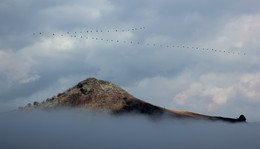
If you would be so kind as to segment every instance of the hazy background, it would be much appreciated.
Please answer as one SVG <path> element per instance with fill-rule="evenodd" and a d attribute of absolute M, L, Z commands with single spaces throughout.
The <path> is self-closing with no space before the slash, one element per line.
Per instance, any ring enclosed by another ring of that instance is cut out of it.
<path fill-rule="evenodd" d="M 106 149 L 108 148 L 141 149 L 145 148 L 150 149 L 156 149 L 161 148 L 165 149 L 180 148 L 199 149 L 203 148 L 220 149 L 243 149 L 247 148 L 254 149 L 259 148 L 260 144 L 259 140 L 260 136 L 260 125 L 255 123 L 244 123 L 236 124 L 198 121 L 194 122 L 168 119 L 163 119 L 159 121 L 153 121 L 142 116 L 132 115 L 121 117 L 112 117 L 108 115 L 93 114 L 87 113 L 81 113 L 70 111 L 63 112 L 59 112 L 45 113 L 44 112 L 14 113 L 6 115 L 1 115 L 0 128 L 0 145 L 1 149 L 35 149 L 58 149 L 56 148 L 69 149 L 73 148 L 82 149 Z"/>
<path fill-rule="evenodd" d="M 144 0 L 140 1 L 134 0 L 77 0 L 73 1 L 67 0 L 25 0 L 21 1 L 13 0 L 0 0 L 0 112 L 5 112 L 34 101 L 41 101 L 73 86 L 79 82 L 89 77 L 95 77 L 113 82 L 137 97 L 157 105 L 164 106 L 168 108 L 188 110 L 205 114 L 237 117 L 241 114 L 245 115 L 249 121 L 260 121 L 260 70 L 259 46 L 260 34 L 260 2 L 256 0 L 243 1 L 231 0 L 210 1 L 206 0 Z M 51 37 L 52 33 L 61 34 L 89 29 L 107 29 L 111 30 L 143 27 L 146 29 L 130 32 L 92 33 L 94 37 L 140 42 L 140 45 L 134 45 L 111 42 L 107 43 L 99 41 L 56 36 Z M 217 52 L 206 52 L 180 48 L 152 47 L 145 44 L 152 43 L 167 45 L 183 45 L 219 49 L 227 49 L 238 52 L 245 52 L 247 56 L 229 54 Z M 45 33 L 40 37 L 39 32 Z"/>

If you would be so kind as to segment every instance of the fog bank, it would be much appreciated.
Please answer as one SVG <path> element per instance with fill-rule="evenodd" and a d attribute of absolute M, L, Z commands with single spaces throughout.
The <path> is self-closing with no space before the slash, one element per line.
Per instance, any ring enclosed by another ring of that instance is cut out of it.
<path fill-rule="evenodd" d="M 69 111 L 69 112 L 59 111 L 61 112 L 49 112 L 15 113 L 0 115 L 0 149 L 7 149 L 58 149 L 56 148 L 68 149 L 75 148 L 80 149 L 93 148 L 97 149 L 118 148 L 130 149 L 137 148 L 157 149 L 160 148 L 164 149 L 181 148 L 202 148 L 221 149 L 225 148 L 232 149 L 258 148 L 260 145 L 260 123 L 246 123 L 234 124 L 219 122 L 191 121 L 187 121 L 163 119 L 158 121 L 154 121 L 145 117 L 135 115 L 121 116 L 117 117 L 108 115 L 98 114 L 93 114 Z"/>

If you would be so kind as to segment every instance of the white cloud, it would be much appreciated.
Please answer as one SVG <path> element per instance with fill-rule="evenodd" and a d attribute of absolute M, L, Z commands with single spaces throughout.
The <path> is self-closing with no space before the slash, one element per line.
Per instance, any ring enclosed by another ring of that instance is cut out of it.
<path fill-rule="evenodd" d="M 256 44 L 258 45 L 260 38 L 260 27 L 259 29 L 260 23 L 260 14 L 255 14 L 251 15 L 246 15 L 240 16 L 236 18 L 233 18 L 227 23 L 217 39 L 217 42 L 222 44 L 226 44 L 239 48 L 244 48 L 252 44 Z"/>
<path fill-rule="evenodd" d="M 201 84 L 195 83 L 191 85 L 188 89 L 183 92 L 181 92 L 175 96 L 174 100 L 177 104 L 181 105 L 188 104 L 188 100 L 191 98 L 196 98 L 194 97 L 198 96 L 198 93 L 203 93 L 203 89 Z"/>
<path fill-rule="evenodd" d="M 235 103 L 243 102 L 249 104 L 260 104 L 260 74 L 246 74 L 239 76 L 233 77 L 232 81 L 226 81 L 229 83 L 219 83 L 221 82 L 217 74 L 213 75 L 209 73 L 209 76 L 205 75 L 198 80 L 192 82 L 188 88 L 180 92 L 174 96 L 172 104 L 176 107 L 180 106 L 181 107 L 188 107 L 196 111 L 203 111 L 213 113 L 220 112 L 220 110 L 228 111 L 227 107 L 231 107 Z M 230 78 L 226 76 L 225 80 L 230 80 Z M 206 78 L 212 78 L 205 81 L 204 79 Z M 221 79 L 223 82 L 224 80 L 222 77 Z"/>
<path fill-rule="evenodd" d="M 0 51 L 0 72 L 6 76 L 8 80 L 7 79 L 8 85 L 9 87 L 13 85 L 13 83 L 17 83 L 24 84 L 29 83 L 35 81 L 41 77 L 39 75 L 32 72 L 31 73 L 31 69 L 32 63 L 27 61 L 22 57 L 18 54 L 11 51 Z"/>
<path fill-rule="evenodd" d="M 75 46 L 75 42 L 74 40 L 69 38 L 70 37 L 65 37 L 61 38 L 57 37 L 52 37 L 48 38 L 41 38 L 34 43 L 34 44 L 24 48 L 21 50 L 21 54 L 26 55 L 26 57 L 29 57 L 33 59 L 37 59 L 39 57 L 51 58 L 55 57 L 57 59 L 61 59 L 68 58 L 71 56 L 69 55 L 70 51 L 72 51 Z"/>
<path fill-rule="evenodd" d="M 252 102 L 260 102 L 260 74 L 246 74 L 240 78 L 239 82 L 236 86 L 238 91 L 247 99 L 248 99 Z"/>

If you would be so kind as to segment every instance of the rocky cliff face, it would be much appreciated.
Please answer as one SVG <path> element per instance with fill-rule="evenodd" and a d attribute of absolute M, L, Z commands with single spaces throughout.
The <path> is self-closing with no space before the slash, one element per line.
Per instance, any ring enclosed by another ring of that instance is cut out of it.
<path fill-rule="evenodd" d="M 27 110 L 39 109 L 48 110 L 53 110 L 62 107 L 70 107 L 84 109 L 92 109 L 105 112 L 109 112 L 115 114 L 129 113 L 132 112 L 148 115 L 152 117 L 159 117 L 165 115 L 175 118 L 185 118 L 198 119 L 217 120 L 221 120 L 231 122 L 236 122 L 245 121 L 245 117 L 241 115 L 239 119 L 226 118 L 220 117 L 215 117 L 203 115 L 187 111 L 172 110 L 161 108 L 163 107 L 156 106 L 136 98 L 121 88 L 111 82 L 95 79 L 97 78 L 89 78 L 79 83 L 72 88 L 64 92 L 57 95 L 57 96 L 42 102 L 43 103 L 34 102 L 33 106 L 30 104 L 23 108 Z"/>

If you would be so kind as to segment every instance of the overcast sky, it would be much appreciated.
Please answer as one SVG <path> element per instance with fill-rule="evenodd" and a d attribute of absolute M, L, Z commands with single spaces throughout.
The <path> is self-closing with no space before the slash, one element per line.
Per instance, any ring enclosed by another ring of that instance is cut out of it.
<path fill-rule="evenodd" d="M 189 0 L 123 0 L 74 0 L 25 0 L 21 1 L 13 0 L 1 0 L 0 7 L 0 111 L 5 112 L 34 101 L 42 101 L 77 84 L 78 82 L 90 77 L 111 81 L 137 97 L 151 103 L 173 109 L 188 110 L 204 114 L 237 117 L 241 114 L 245 115 L 249 121 L 260 121 L 260 57 L 260 8 L 260 2 L 256 0 L 241 1 L 235 0 L 220 0 L 216 1 L 202 0 L 193 1 Z"/>

